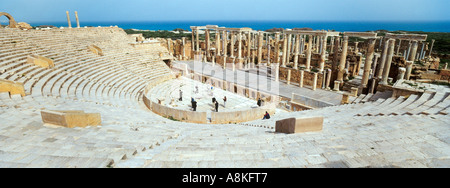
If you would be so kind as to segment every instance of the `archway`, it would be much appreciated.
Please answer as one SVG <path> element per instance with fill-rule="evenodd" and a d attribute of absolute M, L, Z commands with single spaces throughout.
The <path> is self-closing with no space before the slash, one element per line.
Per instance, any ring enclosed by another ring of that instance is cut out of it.
<path fill-rule="evenodd" d="M 5 12 L 0 12 L 0 17 L 2 16 L 6 16 L 9 20 L 9 27 L 12 28 L 16 28 L 17 26 L 17 24 L 13 17 L 9 14 Z"/>

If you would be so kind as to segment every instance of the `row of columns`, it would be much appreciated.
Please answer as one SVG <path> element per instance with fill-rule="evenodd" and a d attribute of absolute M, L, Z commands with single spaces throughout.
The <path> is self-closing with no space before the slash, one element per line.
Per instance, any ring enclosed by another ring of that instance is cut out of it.
<path fill-rule="evenodd" d="M 290 62 L 292 52 L 294 58 L 293 63 L 295 69 L 298 69 L 298 65 L 299 55 L 303 54 L 305 50 L 304 47 L 307 46 L 306 51 L 306 70 L 311 71 L 311 60 L 314 46 L 314 52 L 320 52 L 319 71 L 323 73 L 325 66 L 327 42 L 327 36 L 317 36 L 296 34 L 293 41 L 293 34 L 282 34 L 283 40 L 281 46 L 282 50 L 281 59 L 280 56 L 280 33 L 276 32 L 274 37 L 275 39 L 273 49 L 271 40 L 272 36 L 264 32 L 259 31 L 259 32 L 246 31 L 246 33 L 241 31 L 228 31 L 224 29 L 222 30 L 215 30 L 215 54 L 225 56 L 235 57 L 235 41 L 238 42 L 237 56 L 238 60 L 243 58 L 243 40 L 245 36 L 247 52 L 246 57 L 249 60 L 251 56 L 255 56 L 254 51 L 256 49 L 256 56 L 258 64 L 263 62 L 263 48 L 267 48 L 267 65 L 269 66 L 271 62 L 271 53 L 274 53 L 274 63 L 281 63 L 281 67 L 286 67 L 286 63 Z M 192 51 L 200 51 L 199 42 L 199 29 L 195 28 L 192 33 Z M 210 43 L 210 30 L 206 28 L 205 33 L 206 50 L 206 54 L 209 58 L 211 48 Z M 231 44 L 231 51 L 228 53 L 228 44 Z M 306 38 L 308 38 L 308 42 L 306 45 Z M 252 60 L 251 62 L 256 62 Z"/>
<path fill-rule="evenodd" d="M 72 28 L 69 14 L 69 11 L 66 11 L 67 19 L 68 23 L 68 27 L 71 28 Z M 78 14 L 76 10 L 75 13 L 76 21 L 77 25 L 77 28 L 80 28 L 80 22 L 79 24 Z"/>
<path fill-rule="evenodd" d="M 261 63 L 263 59 L 263 48 L 267 48 L 267 66 L 270 66 L 271 60 L 271 54 L 274 53 L 272 61 L 281 67 L 286 67 L 293 54 L 293 65 L 296 70 L 298 66 L 299 55 L 306 53 L 306 71 L 311 71 L 311 60 L 313 52 L 320 53 L 319 67 L 319 71 L 330 78 L 332 72 L 336 72 L 336 80 L 338 84 L 342 84 L 344 79 L 348 50 L 349 36 L 344 35 L 343 37 L 335 36 L 331 37 L 329 50 L 334 52 L 332 67 L 330 70 L 325 70 L 325 65 L 328 42 L 328 35 L 317 35 L 290 33 L 282 33 L 277 32 L 272 35 L 262 32 L 245 31 L 245 32 L 238 31 L 216 30 L 215 43 L 215 51 L 217 55 L 221 55 L 235 57 L 235 42 L 238 42 L 237 48 L 237 58 L 257 58 L 257 62 Z M 365 51 L 365 60 L 361 84 L 362 88 L 367 88 L 370 77 L 380 81 L 380 84 L 388 84 L 388 80 L 391 64 L 396 51 L 398 52 L 399 48 L 395 49 L 395 39 L 386 37 L 384 41 L 380 38 L 380 44 L 376 48 L 376 36 L 367 39 L 367 48 Z M 405 75 L 401 77 L 409 81 L 411 74 L 413 62 L 423 56 L 425 43 L 422 41 L 422 49 L 418 55 L 419 43 L 417 40 L 411 40 L 410 49 L 407 58 L 407 64 L 405 68 Z M 193 50 L 199 50 L 198 30 L 195 30 L 192 35 L 196 44 L 196 49 L 193 44 Z M 209 35 L 210 30 L 206 30 L 206 47 L 209 55 L 210 46 Z M 383 46 L 381 56 L 375 54 L 375 49 Z M 324 87 L 328 89 L 331 79 L 324 79 Z M 231 44 L 231 52 L 227 52 L 227 44 Z M 242 50 L 246 48 L 248 53 L 244 54 Z M 356 43 L 354 52 L 358 52 Z M 430 49 L 430 54 L 433 46 L 433 43 Z M 242 42 L 246 40 L 245 46 Z M 196 33 L 196 38 L 193 34 Z"/>

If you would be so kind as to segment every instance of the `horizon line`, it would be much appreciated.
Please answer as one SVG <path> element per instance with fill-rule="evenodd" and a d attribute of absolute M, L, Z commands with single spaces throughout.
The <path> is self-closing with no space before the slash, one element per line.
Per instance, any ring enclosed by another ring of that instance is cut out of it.
<path fill-rule="evenodd" d="M 80 19 L 80 22 L 103 22 L 108 23 L 115 22 L 119 23 L 130 22 L 450 22 L 450 20 L 119 20 L 109 21 L 105 20 L 89 21 L 81 21 Z M 57 21 L 29 21 L 29 23 L 44 22 L 63 23 L 67 23 L 67 21 L 59 20 Z M 0 22 L 1 23 L 8 23 L 6 22 Z M 76 22 L 74 21 L 70 20 L 72 21 L 70 22 Z"/>

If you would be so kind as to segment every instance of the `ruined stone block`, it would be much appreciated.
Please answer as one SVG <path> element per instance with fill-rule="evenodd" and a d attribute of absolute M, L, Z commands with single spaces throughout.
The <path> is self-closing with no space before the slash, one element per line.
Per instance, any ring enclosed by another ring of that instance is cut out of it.
<path fill-rule="evenodd" d="M 24 84 L 20 82 L 16 82 L 3 79 L 0 79 L 0 92 L 9 92 L 10 95 L 20 94 L 21 96 L 25 96 L 25 93 Z"/>
<path fill-rule="evenodd" d="M 27 63 L 33 64 L 37 66 L 39 66 L 45 68 L 53 68 L 54 66 L 54 64 L 53 60 L 50 59 L 43 56 L 32 54 L 34 55 L 31 55 L 27 56 Z"/>
<path fill-rule="evenodd" d="M 98 113 L 86 113 L 83 111 L 49 111 L 43 110 L 45 111 L 41 111 L 41 116 L 44 123 L 67 127 L 68 128 L 79 127 L 94 126 L 101 125 L 101 115 Z"/>
<path fill-rule="evenodd" d="M 323 117 L 309 117 L 307 118 L 290 118 L 282 120 L 277 121 L 276 124 L 275 128 L 275 132 L 285 133 L 289 134 L 294 133 L 311 132 L 316 131 L 321 131 L 323 127 Z"/>
<path fill-rule="evenodd" d="M 88 49 L 94 53 L 95 54 L 102 56 L 104 55 L 102 49 L 99 47 L 95 45 L 92 45 L 88 46 Z"/>

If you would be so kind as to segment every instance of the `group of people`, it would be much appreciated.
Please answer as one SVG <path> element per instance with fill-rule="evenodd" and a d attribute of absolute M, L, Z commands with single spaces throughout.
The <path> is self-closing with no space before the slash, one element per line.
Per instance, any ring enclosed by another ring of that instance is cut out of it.
<path fill-rule="evenodd" d="M 215 112 L 218 112 L 219 103 L 218 102 L 214 96 L 212 99 L 212 102 L 214 106 Z M 196 111 L 197 105 L 197 100 L 196 102 L 194 98 L 191 98 L 191 102 L 192 110 L 195 111 Z M 263 119 L 270 119 L 270 116 L 268 112 L 266 110 L 266 114 L 265 112 Z M 261 98 L 258 98 L 257 103 L 258 107 L 261 107 L 262 103 L 262 102 Z M 182 101 L 182 97 L 183 93 L 181 89 L 179 91 L 179 101 Z M 223 102 L 224 102 L 223 105 L 225 109 L 226 107 L 227 97 L 225 96 L 224 95 Z M 198 93 L 198 86 L 196 86 L 196 90 L 195 93 Z M 212 91 L 212 86 L 211 89 Z"/>

